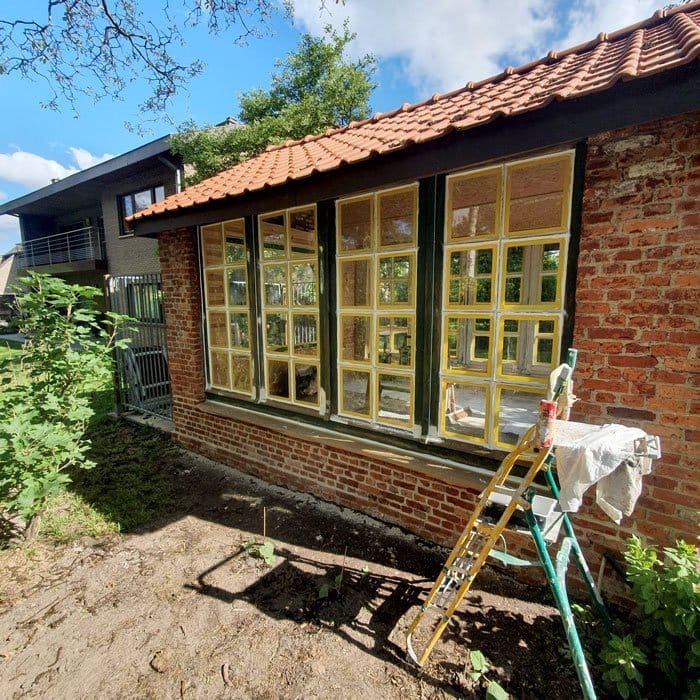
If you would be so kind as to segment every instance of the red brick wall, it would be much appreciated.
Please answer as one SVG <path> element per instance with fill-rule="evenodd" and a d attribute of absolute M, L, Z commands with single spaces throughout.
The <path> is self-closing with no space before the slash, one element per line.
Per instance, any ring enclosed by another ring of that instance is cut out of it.
<path fill-rule="evenodd" d="M 699 435 L 696 387 L 698 363 L 698 209 L 700 153 L 697 137 L 698 119 L 696 114 L 597 136 L 590 141 L 586 169 L 574 344 L 579 350 L 576 418 L 596 423 L 618 422 L 636 425 L 662 437 L 664 456 L 645 483 L 645 491 L 633 519 L 627 519 L 619 531 L 590 501 L 575 519 L 594 572 L 604 549 L 621 549 L 624 538 L 635 528 L 663 543 L 695 537 L 698 500 L 697 460 Z M 433 541 L 451 545 L 465 524 L 476 497 L 475 492 L 355 454 L 202 411 L 204 378 L 200 322 L 200 291 L 194 231 L 185 229 L 161 235 L 160 248 L 174 404 L 175 437 L 182 445 L 267 480 L 299 489 L 401 526 Z"/>
<path fill-rule="evenodd" d="M 691 541 L 697 537 L 700 506 L 700 417 L 698 397 L 700 325 L 700 113 L 696 113 L 595 136 L 588 143 L 576 301 L 574 347 L 579 349 L 576 392 L 580 398 L 574 417 L 596 423 L 613 422 L 636 426 L 661 437 L 663 458 L 655 464 L 654 473 L 645 479 L 645 489 L 632 518 L 625 519 L 620 532 L 591 509 L 578 518 L 579 525 L 590 529 L 596 548 L 617 547 L 619 539 L 636 530 L 657 542 L 671 543 L 679 536 Z"/>

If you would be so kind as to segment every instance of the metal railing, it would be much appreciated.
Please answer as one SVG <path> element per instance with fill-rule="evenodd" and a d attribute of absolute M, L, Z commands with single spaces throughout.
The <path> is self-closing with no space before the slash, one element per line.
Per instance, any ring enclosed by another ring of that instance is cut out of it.
<path fill-rule="evenodd" d="M 62 233 L 23 242 L 19 262 L 22 267 L 34 267 L 90 260 L 104 260 L 104 245 L 98 227 L 89 226 Z"/>
<path fill-rule="evenodd" d="M 160 273 L 114 276 L 107 278 L 107 287 L 111 310 L 129 316 L 133 319 L 120 333 L 120 338 L 128 338 L 130 341 L 126 348 L 117 350 L 117 391 L 120 410 L 129 411 L 170 419 L 172 414 L 172 404 L 165 333 Z"/>

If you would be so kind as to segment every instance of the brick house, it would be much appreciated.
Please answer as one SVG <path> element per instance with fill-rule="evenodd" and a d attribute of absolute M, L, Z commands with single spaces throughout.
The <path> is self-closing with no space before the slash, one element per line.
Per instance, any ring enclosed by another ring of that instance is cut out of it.
<path fill-rule="evenodd" d="M 159 239 L 174 408 L 175 439 L 186 447 L 263 478 L 372 515 L 440 543 L 452 544 L 489 472 L 534 418 L 549 373 L 571 346 L 579 349 L 574 419 L 597 424 L 619 422 L 662 436 L 664 454 L 646 483 L 635 514 L 618 528 L 589 499 L 575 521 L 594 568 L 605 550 L 617 550 L 634 530 L 663 543 L 696 537 L 700 488 L 697 474 L 700 434 L 697 406 L 700 191 L 699 106 L 700 2 L 656 13 L 651 19 L 447 94 L 320 135 L 269 148 L 266 152 L 135 215 L 135 233 Z"/>

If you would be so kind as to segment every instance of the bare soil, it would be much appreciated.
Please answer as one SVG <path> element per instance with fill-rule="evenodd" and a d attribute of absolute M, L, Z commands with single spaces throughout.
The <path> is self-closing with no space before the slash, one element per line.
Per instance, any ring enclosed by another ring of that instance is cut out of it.
<path fill-rule="evenodd" d="M 65 546 L 39 545 L 34 551 L 21 549 L 0 551 L 0 697 L 83 698 L 402 698 L 484 697 L 485 681 L 469 678 L 469 650 L 480 649 L 495 667 L 487 676 L 500 682 L 515 698 L 573 698 L 581 696 L 556 609 L 549 605 L 546 590 L 523 586 L 496 569 L 485 568 L 422 671 L 405 660 L 405 633 L 447 554 L 400 531 L 301 494 L 274 487 L 186 452 L 168 451 L 162 465 L 176 482 L 176 506 L 169 516 L 131 534 L 81 540 Z M 245 543 L 263 541 L 263 508 L 266 514 L 267 539 L 275 545 L 275 560 L 268 566 Z M 318 597 L 324 584 L 330 589 L 328 597 Z"/>

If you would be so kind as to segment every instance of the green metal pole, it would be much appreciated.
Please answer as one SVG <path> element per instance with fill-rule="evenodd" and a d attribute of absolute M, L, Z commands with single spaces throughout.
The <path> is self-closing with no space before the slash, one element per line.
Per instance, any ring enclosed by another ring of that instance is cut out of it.
<path fill-rule="evenodd" d="M 531 508 L 524 511 L 541 562 L 545 570 L 545 574 L 557 606 L 560 612 L 567 639 L 579 681 L 585 700 L 596 700 L 595 691 L 578 633 L 566 590 L 560 583 L 548 552 L 546 544 Z"/>

